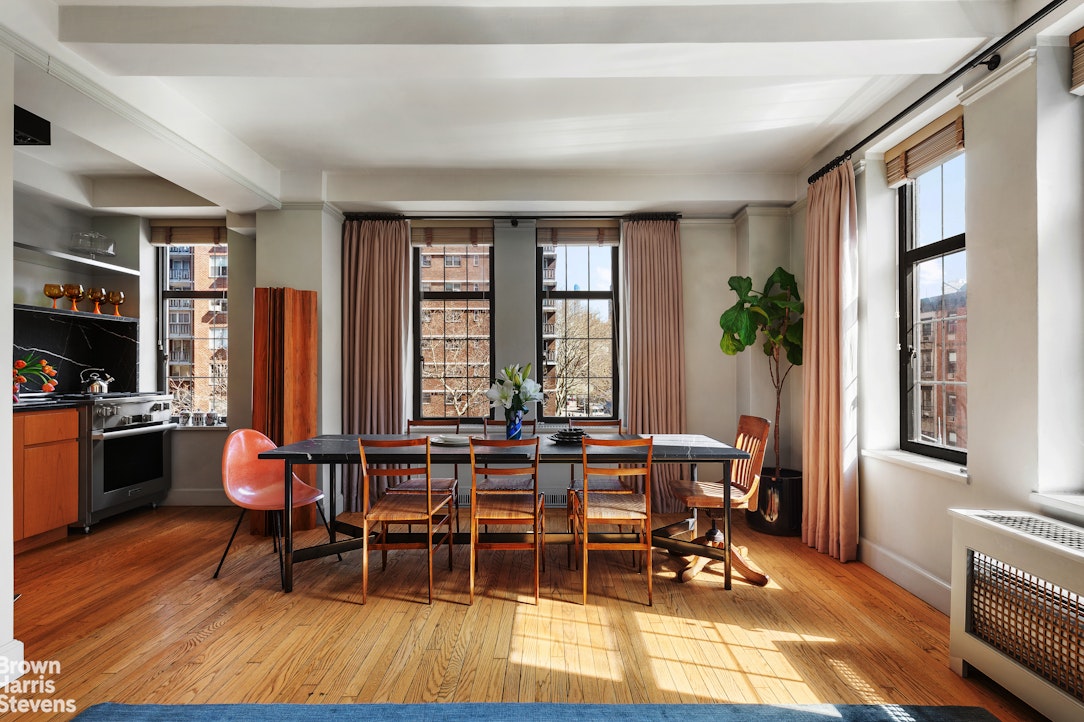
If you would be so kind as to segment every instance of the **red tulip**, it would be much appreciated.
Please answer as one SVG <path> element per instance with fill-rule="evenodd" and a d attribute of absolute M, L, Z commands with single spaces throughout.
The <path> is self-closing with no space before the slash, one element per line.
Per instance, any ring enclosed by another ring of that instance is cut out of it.
<path fill-rule="evenodd" d="M 21 360 L 16 360 L 14 363 L 14 368 L 17 369 L 22 369 L 26 367 L 27 363 L 24 361 L 20 359 Z"/>

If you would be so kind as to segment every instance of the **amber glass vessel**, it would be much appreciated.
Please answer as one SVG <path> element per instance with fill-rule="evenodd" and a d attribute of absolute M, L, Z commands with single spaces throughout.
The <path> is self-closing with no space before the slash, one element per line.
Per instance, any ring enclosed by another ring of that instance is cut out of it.
<path fill-rule="evenodd" d="M 57 300 L 65 295 L 62 284 L 54 284 L 46 283 L 43 288 L 43 292 L 48 298 L 52 299 L 52 308 L 57 309 Z"/>
<path fill-rule="evenodd" d="M 77 304 L 86 298 L 85 290 L 81 284 L 64 284 L 63 287 L 64 294 L 71 302 L 71 310 L 75 311 L 79 310 Z"/>
<path fill-rule="evenodd" d="M 115 310 L 113 315 L 120 316 L 119 307 L 125 300 L 124 292 L 117 290 L 108 291 L 107 298 L 108 302 L 114 305 Z"/>

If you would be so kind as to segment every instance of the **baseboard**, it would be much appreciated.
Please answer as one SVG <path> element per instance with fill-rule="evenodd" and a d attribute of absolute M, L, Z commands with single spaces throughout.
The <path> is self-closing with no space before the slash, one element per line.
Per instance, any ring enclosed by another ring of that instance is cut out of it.
<path fill-rule="evenodd" d="M 164 506 L 232 506 L 222 488 L 212 489 L 182 489 L 174 488 L 169 491 L 168 495 L 162 504 Z"/>
<path fill-rule="evenodd" d="M 24 646 L 21 641 L 13 639 L 0 646 L 0 682 L 0 688 L 22 676 L 21 671 L 24 661 Z"/>
<path fill-rule="evenodd" d="M 948 582 L 939 578 L 908 560 L 864 538 L 860 542 L 860 561 L 945 614 L 949 615 L 951 606 L 951 587 Z"/>

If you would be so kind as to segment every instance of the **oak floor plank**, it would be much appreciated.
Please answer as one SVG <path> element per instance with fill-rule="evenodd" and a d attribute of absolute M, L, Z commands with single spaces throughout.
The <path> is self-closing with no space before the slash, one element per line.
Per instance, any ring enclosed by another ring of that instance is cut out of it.
<path fill-rule="evenodd" d="M 565 546 L 547 546 L 539 605 L 533 604 L 530 552 L 493 550 L 481 552 L 476 601 L 467 605 L 467 550 L 457 547 L 451 572 L 441 552 L 435 561 L 434 605 L 425 604 L 425 565 L 422 551 L 391 552 L 386 572 L 373 553 L 368 604 L 360 604 L 360 552 L 297 564 L 293 594 L 279 592 L 278 566 L 268 538 L 240 533 L 218 580 L 210 579 L 236 516 L 233 508 L 164 507 L 135 511 L 97 524 L 90 535 L 79 534 L 16 556 L 15 637 L 24 643 L 27 660 L 59 660 L 58 695 L 75 699 L 80 710 L 98 702 L 316 702 L 454 701 L 870 703 L 979 705 L 1007 722 L 1027 722 L 1042 718 L 979 674 L 963 680 L 948 669 L 948 618 L 860 563 L 840 564 L 805 547 L 799 539 L 757 535 L 736 516 L 736 536 L 771 579 L 767 587 L 753 587 L 736 576 L 732 591 L 724 590 L 720 564 L 711 564 L 689 584 L 677 581 L 683 560 L 655 551 L 655 605 L 647 608 L 644 576 L 631 566 L 628 552 L 591 552 L 589 604 L 581 605 L 581 572 L 568 566 Z M 552 509 L 546 523 L 551 531 L 565 531 L 564 509 Z M 324 540 L 322 529 L 298 533 L 298 547 Z"/>

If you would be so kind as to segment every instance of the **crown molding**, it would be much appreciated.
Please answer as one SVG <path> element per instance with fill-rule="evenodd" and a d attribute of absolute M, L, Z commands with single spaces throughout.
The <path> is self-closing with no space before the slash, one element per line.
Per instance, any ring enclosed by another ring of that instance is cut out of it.
<path fill-rule="evenodd" d="M 1003 85 L 1016 76 L 1033 67 L 1036 63 L 1037 49 L 1031 48 L 1000 66 L 998 69 L 970 87 L 960 92 L 957 97 L 962 105 L 967 106 L 979 100 Z"/>
<path fill-rule="evenodd" d="M 50 55 L 5 26 L 0 25 L 0 46 L 6 47 L 19 57 L 29 62 L 50 76 L 55 78 L 135 126 L 194 158 L 202 164 L 258 197 L 268 205 L 277 208 L 281 206 L 280 200 L 273 194 L 255 183 L 198 146 L 156 120 L 66 63 Z"/>

